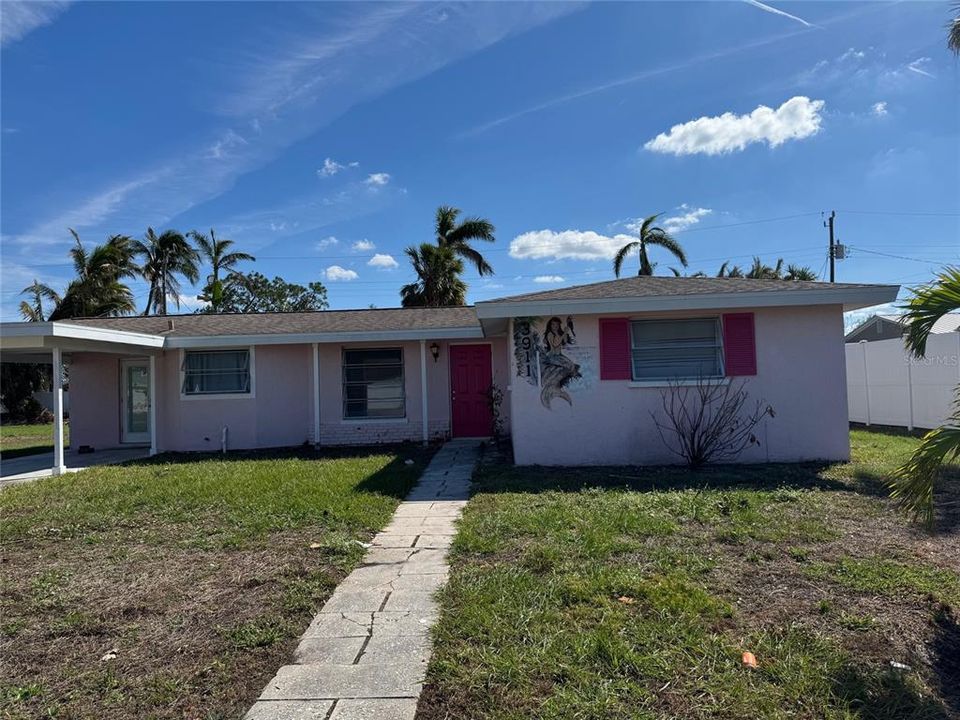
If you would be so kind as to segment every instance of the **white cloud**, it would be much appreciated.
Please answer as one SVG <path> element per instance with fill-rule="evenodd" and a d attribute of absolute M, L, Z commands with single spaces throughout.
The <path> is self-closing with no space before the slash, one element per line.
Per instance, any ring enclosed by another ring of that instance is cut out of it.
<path fill-rule="evenodd" d="M 807 27 L 819 27 L 797 16 L 788 13 L 761 2 L 758 0 L 745 0 L 745 2 L 766 12 L 778 15 L 798 22 Z"/>
<path fill-rule="evenodd" d="M 227 158 L 234 154 L 233 151 L 240 149 L 249 144 L 245 138 L 229 128 L 211 145 L 207 149 L 205 156 L 208 159 L 212 159 L 219 160 Z"/>
<path fill-rule="evenodd" d="M 935 76 L 927 70 L 925 69 L 931 61 L 931 58 L 927 57 L 921 57 L 907 64 L 906 69 L 914 73 L 931 78 L 935 78 Z"/>
<path fill-rule="evenodd" d="M 389 254 L 376 253 L 367 263 L 369 266 L 381 269 L 393 269 L 398 267 L 398 262 Z"/>
<path fill-rule="evenodd" d="M 612 259 L 618 250 L 624 245 L 636 239 L 628 235 L 620 234 L 610 237 L 591 231 L 570 230 L 560 231 L 545 229 L 521 234 L 511 241 L 509 253 L 511 257 L 518 259 L 575 259 L 579 260 Z"/>
<path fill-rule="evenodd" d="M 763 105 L 759 106 L 749 114 L 738 115 L 728 112 L 718 116 L 701 118 L 673 126 L 668 133 L 662 133 L 644 145 L 645 149 L 655 152 L 683 155 L 697 154 L 716 155 L 739 151 L 754 143 L 767 143 L 772 149 L 789 140 L 808 138 L 820 130 L 822 110 L 825 104 L 823 100 L 811 100 L 804 96 L 796 96 L 785 102 L 775 110 Z"/>
<path fill-rule="evenodd" d="M 358 275 L 355 271 L 336 265 L 332 265 L 327 267 L 324 274 L 326 279 L 331 282 L 350 281 L 357 279 Z"/>
<path fill-rule="evenodd" d="M 561 283 L 565 281 L 564 277 L 557 275 L 543 275 L 537 276 L 533 279 L 533 282 L 543 284 L 550 284 Z"/>
<path fill-rule="evenodd" d="M 339 240 L 334 236 L 329 236 L 320 240 L 316 244 L 317 249 L 322 250 L 327 248 L 338 244 Z"/>
<path fill-rule="evenodd" d="M 381 187 L 386 185 L 390 182 L 391 178 L 390 174 L 384 172 L 370 173 L 364 182 L 369 186 L 374 187 Z"/>
<path fill-rule="evenodd" d="M 71 2 L 63 1 L 55 1 L 45 2 L 32 0 L 28 1 L 4 0 L 0 14 L 0 45 L 5 46 L 22 38 L 37 28 L 51 23 L 68 8 Z"/>
<path fill-rule="evenodd" d="M 887 102 L 882 101 L 872 104 L 871 111 L 874 116 L 881 117 L 888 115 Z"/>
<path fill-rule="evenodd" d="M 352 246 L 352 250 L 356 252 L 369 252 L 375 250 L 375 244 L 367 239 L 362 239 L 354 242 Z"/>
<path fill-rule="evenodd" d="M 701 219 L 711 214 L 714 210 L 707 208 L 694 208 L 684 203 L 676 209 L 680 211 L 680 214 L 664 218 L 663 220 L 658 223 L 663 229 L 670 233 L 679 233 L 699 223 Z M 636 230 L 638 224 L 632 223 L 627 226 L 632 230 Z"/>
<path fill-rule="evenodd" d="M 317 175 L 321 177 L 330 177 L 335 175 L 342 170 L 345 166 L 328 157 L 324 161 L 323 166 L 317 170 Z"/>

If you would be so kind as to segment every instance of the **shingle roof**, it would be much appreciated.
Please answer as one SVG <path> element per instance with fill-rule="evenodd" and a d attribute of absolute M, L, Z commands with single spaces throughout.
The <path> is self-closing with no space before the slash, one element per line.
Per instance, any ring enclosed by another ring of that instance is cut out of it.
<path fill-rule="evenodd" d="M 448 329 L 457 328 L 480 328 L 474 308 L 467 306 L 443 308 L 402 308 L 358 310 L 340 310 L 294 313 L 232 314 L 199 314 L 167 316 L 94 318 L 76 318 L 64 321 L 65 323 L 172 337 L 194 337 L 232 335 L 261 335 L 335 333 Z M 173 329 L 168 326 L 172 321 Z"/>
<path fill-rule="evenodd" d="M 814 290 L 875 288 L 877 285 L 863 284 L 831 283 L 804 281 L 763 280 L 743 278 L 715 278 L 634 276 L 614 280 L 553 290 L 542 291 L 484 301 L 479 305 L 491 305 L 524 301 L 554 301 L 649 297 L 728 293 L 759 292 L 800 292 Z"/>

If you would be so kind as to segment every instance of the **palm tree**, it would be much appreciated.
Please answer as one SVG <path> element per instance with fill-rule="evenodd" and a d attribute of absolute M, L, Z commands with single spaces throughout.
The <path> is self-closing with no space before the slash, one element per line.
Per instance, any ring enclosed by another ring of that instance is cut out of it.
<path fill-rule="evenodd" d="M 906 463 L 896 471 L 889 482 L 891 494 L 907 512 L 931 527 L 934 519 L 934 491 L 942 466 L 949 462 L 960 460 L 960 385 L 958 385 L 953 413 L 944 425 L 927 433 Z M 960 267 L 947 267 L 929 284 L 915 289 L 905 308 L 904 322 L 907 328 L 905 342 L 909 351 L 917 358 L 924 358 L 927 340 L 935 323 L 946 314 L 960 309 Z"/>
<path fill-rule="evenodd" d="M 688 263 L 684 252 L 679 243 L 664 229 L 652 225 L 662 213 L 645 218 L 638 231 L 638 239 L 627 244 L 620 249 L 615 256 L 613 266 L 616 277 L 620 277 L 622 266 L 626 256 L 635 250 L 638 251 L 640 266 L 638 276 L 653 276 L 654 265 L 650 263 L 647 250 L 648 246 L 659 246 L 667 250 L 677 258 L 683 267 L 687 267 Z"/>
<path fill-rule="evenodd" d="M 148 228 L 143 241 L 133 241 L 134 252 L 144 258 L 141 273 L 143 278 L 149 282 L 149 292 L 143 315 L 148 315 L 152 309 L 156 315 L 167 315 L 167 300 L 172 299 L 179 310 L 181 293 L 181 285 L 177 276 L 181 275 L 193 284 L 199 279 L 198 254 L 182 234 L 174 230 L 168 230 L 157 236 L 152 228 Z"/>
<path fill-rule="evenodd" d="M 725 277 L 734 278 L 743 278 L 744 274 L 741 268 L 737 265 L 730 266 L 730 262 L 726 261 L 721 266 L 717 274 L 719 278 Z"/>
<path fill-rule="evenodd" d="M 401 301 L 403 307 L 436 307 L 464 305 L 467 287 L 460 277 L 464 269 L 463 263 L 450 247 L 439 246 L 424 242 L 418 247 L 408 247 L 405 251 L 410 260 L 418 279 L 416 282 L 405 285 L 401 288 Z"/>
<path fill-rule="evenodd" d="M 954 11 L 957 15 L 948 24 L 948 48 L 956 55 L 960 55 L 960 3 L 954 5 Z"/>
<path fill-rule="evenodd" d="M 472 247 L 471 242 L 478 240 L 494 242 L 495 226 L 488 220 L 477 217 L 469 217 L 457 223 L 460 210 L 449 206 L 440 206 L 436 212 L 435 231 L 438 247 L 449 248 L 457 256 L 473 264 L 481 277 L 494 274 L 494 270 L 479 251 Z"/>
<path fill-rule="evenodd" d="M 136 275 L 139 270 L 134 261 L 134 244 L 128 236 L 116 235 L 109 237 L 106 243 L 96 246 L 89 252 L 84 248 L 76 231 L 70 228 L 76 245 L 69 251 L 78 277 L 69 283 L 62 297 L 48 316 L 48 320 L 59 320 L 75 317 L 93 317 L 123 315 L 134 311 L 135 307 L 132 293 L 122 280 Z M 48 298 L 56 294 L 47 287 Z"/>
<path fill-rule="evenodd" d="M 28 295 L 30 299 L 21 301 L 19 309 L 21 315 L 27 322 L 43 322 L 46 318 L 43 303 L 45 299 L 55 306 L 62 301 L 60 296 L 50 287 L 34 279 L 33 283 L 21 291 L 21 295 Z"/>
<path fill-rule="evenodd" d="M 224 284 L 220 279 L 221 272 L 230 273 L 238 263 L 246 261 L 255 261 L 255 257 L 247 253 L 237 251 L 229 252 L 230 248 L 234 245 L 234 241 L 227 239 L 217 239 L 213 229 L 210 229 L 209 237 L 195 230 L 190 232 L 189 236 L 196 242 L 199 255 L 211 265 L 211 274 L 208 278 L 208 282 L 199 299 L 209 303 L 211 312 L 219 313 L 223 302 Z"/>
<path fill-rule="evenodd" d="M 789 264 L 787 267 L 787 272 L 784 274 L 782 279 L 786 280 L 801 281 L 816 281 L 818 277 L 817 273 L 807 266 L 799 266 L 795 264 Z"/>
<path fill-rule="evenodd" d="M 754 257 L 753 263 L 750 269 L 746 272 L 745 277 L 752 279 L 781 279 L 783 263 L 783 259 L 779 258 L 775 267 L 769 266 L 763 263 L 759 257 Z"/>

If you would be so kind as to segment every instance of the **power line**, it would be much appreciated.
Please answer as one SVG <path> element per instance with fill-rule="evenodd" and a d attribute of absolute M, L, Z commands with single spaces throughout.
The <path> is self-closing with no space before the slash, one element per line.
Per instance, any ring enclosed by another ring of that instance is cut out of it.
<path fill-rule="evenodd" d="M 902 216 L 937 217 L 960 217 L 960 212 L 949 212 L 933 211 L 929 212 L 923 211 L 881 211 L 859 210 L 842 210 L 838 211 L 852 214 L 873 215 Z"/>
<path fill-rule="evenodd" d="M 927 264 L 938 264 L 948 261 L 936 259 L 925 259 L 900 255 L 871 250 L 851 245 L 850 248 L 862 252 L 897 259 L 917 262 L 921 262 Z"/>

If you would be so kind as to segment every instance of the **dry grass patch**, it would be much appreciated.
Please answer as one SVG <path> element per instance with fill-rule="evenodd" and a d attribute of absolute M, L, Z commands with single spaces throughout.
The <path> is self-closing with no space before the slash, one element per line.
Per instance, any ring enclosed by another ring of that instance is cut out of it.
<path fill-rule="evenodd" d="M 280 665 L 287 663 L 300 634 L 339 581 L 359 560 L 364 549 L 359 545 L 384 524 L 428 461 L 429 453 L 410 447 L 313 455 L 312 451 L 232 455 L 225 460 L 210 456 L 162 457 L 151 462 L 101 468 L 7 489 L 0 494 L 2 556 L 0 710 L 5 718 L 234 718 L 242 715 Z"/>

